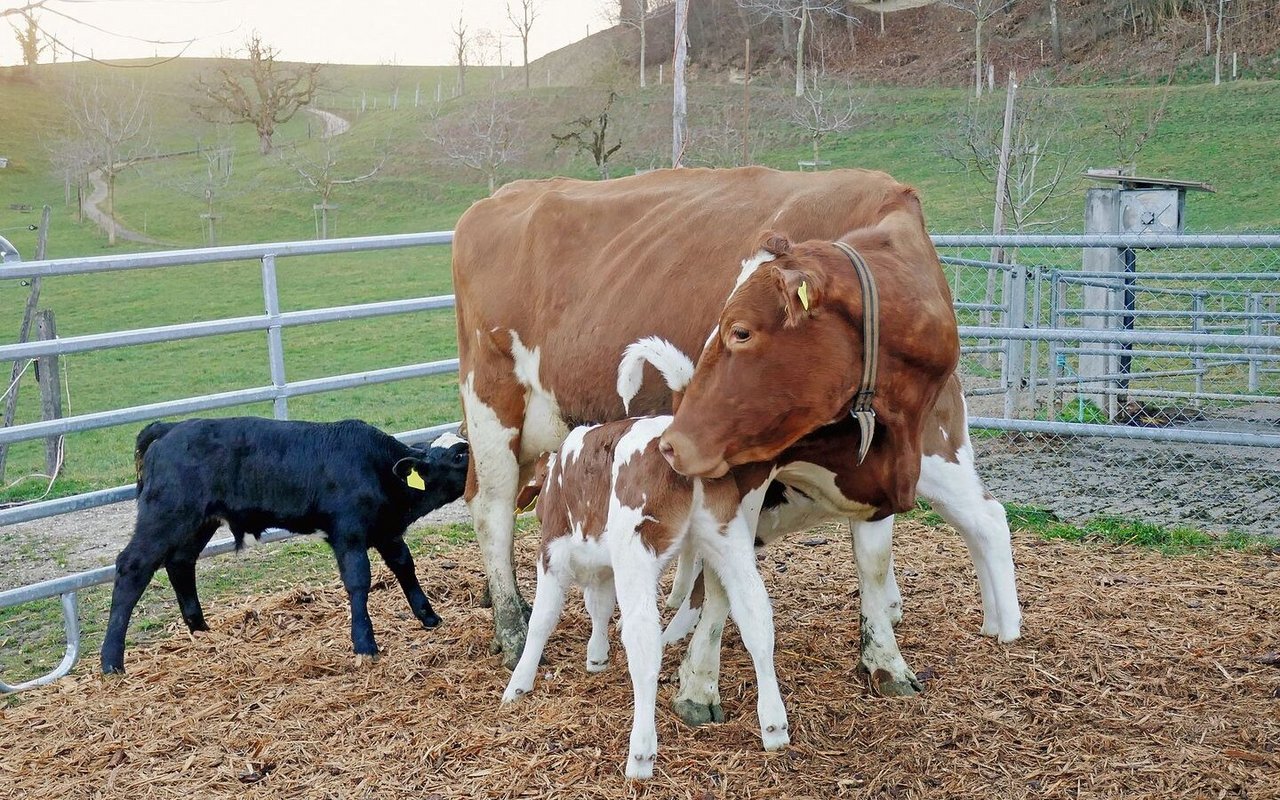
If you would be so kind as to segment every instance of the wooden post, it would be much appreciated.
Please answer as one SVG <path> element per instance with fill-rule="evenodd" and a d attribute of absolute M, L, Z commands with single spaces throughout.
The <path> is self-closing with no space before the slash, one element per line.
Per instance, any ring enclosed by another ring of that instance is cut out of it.
<path fill-rule="evenodd" d="M 675 0 L 673 79 L 674 94 L 673 107 L 673 124 L 672 165 L 674 169 L 680 167 L 684 149 L 686 117 L 686 92 L 684 72 L 687 55 L 687 24 L 689 0 Z"/>
<path fill-rule="evenodd" d="M 751 53 L 750 38 L 746 38 L 745 43 L 744 76 L 744 115 L 742 135 L 742 166 L 750 166 L 749 143 L 750 105 Z"/>
<path fill-rule="evenodd" d="M 16 413 L 19 387 L 19 378 L 25 365 L 20 361 L 13 361 L 10 376 L 0 389 L 2 391 L 12 386 L 12 390 L 5 398 L 3 417 L 0 427 L 12 426 Z M 37 277 L 31 279 L 30 290 L 21 322 L 18 343 L 23 343 L 29 340 L 31 327 L 35 316 L 41 290 L 41 279 Z M 35 260 L 42 260 L 45 256 L 51 213 L 51 208 L 46 204 L 43 209 L 37 241 Z M 0 482 L 4 479 L 8 450 L 8 446 L 0 443 Z"/>
<path fill-rule="evenodd" d="M 62 404 L 59 359 L 55 354 L 37 358 L 37 374 L 41 400 L 42 420 L 60 419 L 62 415 Z M 44 341 L 57 339 L 56 324 L 53 311 L 45 309 L 39 311 L 36 318 L 37 339 Z M 59 455 L 61 435 L 46 438 L 46 474 L 51 477 L 55 475 L 60 463 Z"/>

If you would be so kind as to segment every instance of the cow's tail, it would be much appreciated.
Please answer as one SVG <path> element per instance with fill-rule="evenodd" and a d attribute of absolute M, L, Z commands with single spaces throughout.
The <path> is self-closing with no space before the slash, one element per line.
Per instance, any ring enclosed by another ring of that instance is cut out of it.
<path fill-rule="evenodd" d="M 628 345 L 624 351 L 618 370 L 617 390 L 628 414 L 630 403 L 642 387 L 644 366 L 646 362 L 658 369 L 671 391 L 676 394 L 683 392 L 691 380 L 694 372 L 694 365 L 690 358 L 668 341 L 657 337 L 646 337 Z M 673 396 L 673 411 L 678 399 Z"/>
<path fill-rule="evenodd" d="M 137 489 L 140 494 L 144 486 L 143 464 L 144 456 L 149 447 L 174 427 L 177 423 L 161 422 L 153 422 L 141 430 L 137 437 L 135 447 L 135 464 Z"/>

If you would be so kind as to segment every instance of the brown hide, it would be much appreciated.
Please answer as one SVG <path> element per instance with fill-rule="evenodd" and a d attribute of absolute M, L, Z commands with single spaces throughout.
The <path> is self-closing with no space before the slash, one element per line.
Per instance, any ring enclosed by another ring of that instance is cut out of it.
<path fill-rule="evenodd" d="M 659 335 L 695 358 L 715 325 L 745 258 L 755 254 L 761 231 L 775 230 L 797 242 L 828 241 L 899 218 L 893 232 L 894 249 L 910 273 L 926 276 L 916 287 L 876 272 L 889 301 L 926 286 L 925 307 L 951 302 L 913 191 L 883 173 L 855 170 L 800 174 L 753 167 L 733 170 L 673 169 L 600 183 L 561 179 L 513 183 L 466 211 L 455 231 L 454 275 L 459 333 L 460 379 L 473 375 L 476 392 L 510 428 L 522 426 L 524 389 L 514 381 L 507 330 L 516 330 L 525 346 L 541 349 L 540 381 L 554 396 L 567 423 L 618 419 L 624 412 L 614 389 L 619 358 L 626 345 L 644 336 Z M 878 436 L 865 469 L 854 470 L 857 433 L 849 444 L 840 423 L 816 431 L 794 446 L 833 471 L 874 506 L 896 509 L 913 490 L 919 463 L 900 476 L 876 465 L 899 442 Z M 905 396 L 913 407 L 931 404 L 939 388 L 931 361 L 921 384 L 916 353 L 887 353 L 896 344 L 884 343 L 876 411 L 889 415 Z M 651 377 L 631 404 L 633 414 L 667 411 L 671 392 Z M 918 455 L 921 416 L 913 411 L 900 427 Z M 836 368 L 852 375 L 859 362 L 860 333 L 849 344 L 850 361 Z M 932 340 L 954 365 L 954 319 L 951 335 Z M 912 330 L 910 317 L 899 308 L 892 319 Z M 849 242 L 861 250 L 872 244 L 855 238 Z"/>

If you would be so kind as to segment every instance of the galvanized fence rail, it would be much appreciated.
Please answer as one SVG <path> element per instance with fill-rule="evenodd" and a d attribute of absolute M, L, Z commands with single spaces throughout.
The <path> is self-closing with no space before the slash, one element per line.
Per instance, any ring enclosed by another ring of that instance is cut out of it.
<path fill-rule="evenodd" d="M 1193 312 L 1185 329 L 1140 330 L 1133 327 L 1087 328 L 1065 324 L 1069 320 L 1121 318 L 1125 314 L 1072 312 L 1057 304 L 1064 285 L 1093 281 L 1112 294 L 1129 290 L 1126 275 L 1092 274 L 1062 266 L 1026 268 L 1027 258 L 1001 264 L 965 251 L 997 247 L 1024 254 L 1033 247 L 1057 253 L 1091 247 L 1173 251 L 1246 250 L 1280 255 L 1280 236 L 1262 235 L 976 235 L 934 235 L 947 268 L 956 271 L 956 310 L 962 321 L 961 329 L 966 357 L 999 357 L 999 378 L 984 384 L 973 374 L 968 389 L 971 404 L 991 395 L 1003 400 L 1002 413 L 971 415 L 971 427 L 1016 436 L 1063 437 L 1075 442 L 1091 439 L 1241 447 L 1260 452 L 1280 453 L 1280 435 L 1217 429 L 1143 427 L 1066 421 L 1061 415 L 1062 394 L 1083 383 L 1061 367 L 1069 360 L 1098 353 L 1116 359 L 1116 347 L 1159 347 L 1143 357 L 1186 357 L 1246 364 L 1254 380 L 1241 392 L 1201 392 L 1196 399 L 1209 403 L 1247 400 L 1280 404 L 1280 386 L 1261 379 L 1280 358 L 1275 314 L 1256 302 L 1242 312 L 1226 311 L 1214 318 L 1218 327 L 1195 326 Z M 5 265 L 2 278 L 54 277 L 160 267 L 176 267 L 254 259 L 260 261 L 265 314 L 0 346 L 0 362 L 237 333 L 266 331 L 271 384 L 0 429 L 0 443 L 16 442 L 270 400 L 277 418 L 288 417 L 288 398 L 457 371 L 456 358 L 293 382 L 286 380 L 283 328 L 450 308 L 453 296 L 428 297 L 291 312 L 280 311 L 275 269 L 278 258 L 450 244 L 453 232 L 444 232 L 210 248 Z M 60 596 L 68 645 L 62 664 L 46 675 L 14 686 L 0 682 L 0 693 L 45 684 L 70 671 L 78 656 L 80 640 L 77 591 L 114 580 L 113 565 L 0 593 L 0 609 Z M 128 485 L 0 510 L 0 527 L 134 499 L 135 487 Z M 1262 272 L 1202 271 L 1168 273 L 1181 282 L 1248 279 L 1273 283 L 1280 294 L 1280 262 Z M 962 288 L 964 272 L 976 272 L 983 284 L 990 270 L 1000 276 L 998 292 L 989 300 Z M 1108 393 L 1119 380 L 1138 380 L 1140 373 L 1100 374 L 1088 380 Z M 400 433 L 405 441 L 421 441 L 457 427 L 456 423 Z M 1034 406 L 1043 389 L 1048 395 L 1046 419 L 1021 414 L 1029 397 Z M 1126 386 L 1126 396 L 1177 396 L 1174 389 L 1138 390 Z M 229 539 L 211 543 L 201 557 L 228 552 L 234 543 Z M 1132 319 L 1178 319 L 1178 313 L 1131 314 Z M 1047 342 L 1048 358 L 1024 350 Z M 266 541 L 290 538 L 285 531 L 271 531 Z M 1234 350 L 1227 354 L 1203 355 L 1208 348 Z M 1244 333 L 1223 325 L 1245 324 Z M 1240 294 L 1270 296 L 1266 290 Z"/>

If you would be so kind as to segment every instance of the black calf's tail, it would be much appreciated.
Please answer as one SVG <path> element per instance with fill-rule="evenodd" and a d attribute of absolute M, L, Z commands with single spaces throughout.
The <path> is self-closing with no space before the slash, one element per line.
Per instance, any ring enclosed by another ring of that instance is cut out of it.
<path fill-rule="evenodd" d="M 141 430 L 137 437 L 135 447 L 135 464 L 137 489 L 140 493 L 144 486 L 143 474 L 143 461 L 146 451 L 154 442 L 162 437 L 178 423 L 153 422 Z"/>

